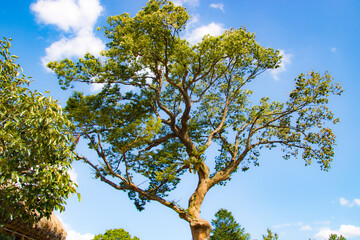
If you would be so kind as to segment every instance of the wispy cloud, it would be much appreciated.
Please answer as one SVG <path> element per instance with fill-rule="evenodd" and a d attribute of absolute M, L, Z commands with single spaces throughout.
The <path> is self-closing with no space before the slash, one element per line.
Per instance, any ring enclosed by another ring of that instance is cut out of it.
<path fill-rule="evenodd" d="M 42 57 L 42 62 L 45 66 L 50 61 L 59 60 L 65 58 L 79 57 L 83 55 L 87 52 L 98 55 L 101 50 L 105 49 L 105 45 L 100 39 L 95 36 L 93 31 L 95 24 L 103 9 L 99 0 L 38 0 L 29 6 L 35 14 L 37 22 L 41 24 L 54 25 L 63 33 L 60 34 L 67 34 L 71 37 L 62 36 L 60 40 L 53 43 L 46 49 L 46 56 Z"/>
<path fill-rule="evenodd" d="M 185 38 L 189 41 L 190 44 L 195 44 L 201 41 L 204 36 L 206 35 L 217 36 L 221 34 L 225 31 L 225 27 L 224 29 L 223 24 L 217 23 L 212 22 L 212 23 L 192 29 L 193 30 L 189 31 L 185 34 Z"/>
<path fill-rule="evenodd" d="M 294 223 L 287 223 L 275 225 L 272 227 L 276 229 L 283 228 L 297 226 L 301 226 L 304 224 L 301 222 L 296 222 Z"/>
<path fill-rule="evenodd" d="M 309 225 L 307 225 L 301 222 L 296 222 L 292 223 L 288 223 L 280 224 L 272 226 L 272 228 L 276 229 L 291 228 L 292 226 L 292 228 L 296 227 L 294 228 L 299 228 L 300 231 L 311 231 L 314 229 Z"/>
<path fill-rule="evenodd" d="M 280 55 L 282 55 L 282 58 L 281 63 L 279 68 L 275 69 L 270 69 L 270 73 L 273 78 L 277 81 L 279 80 L 279 74 L 286 71 L 288 66 L 289 65 L 290 65 L 292 61 L 293 55 L 285 52 L 285 50 L 281 50 L 280 48 Z"/>
<path fill-rule="evenodd" d="M 193 15 L 192 15 L 186 25 L 186 31 L 188 31 L 194 28 L 198 23 L 200 18 L 199 14 L 195 14 Z"/>
<path fill-rule="evenodd" d="M 309 225 L 304 225 L 300 227 L 300 230 L 303 231 L 311 231 L 314 229 Z"/>
<path fill-rule="evenodd" d="M 313 236 L 322 240 L 328 239 L 329 235 L 332 234 L 343 235 L 345 238 L 358 237 L 360 236 L 360 228 L 359 226 L 349 225 L 341 225 L 339 229 L 337 230 L 333 230 L 327 227 L 328 228 L 324 228 L 320 229 L 320 231 Z"/>
<path fill-rule="evenodd" d="M 352 200 L 348 200 L 344 198 L 340 198 L 339 201 L 340 205 L 348 207 L 353 207 L 355 206 L 360 207 L 360 199 L 358 199 L 356 198 L 351 201 Z"/>
<path fill-rule="evenodd" d="M 191 6 L 199 6 L 200 0 L 174 0 L 172 1 L 175 5 L 180 6 L 184 5 L 182 4 L 187 4 Z"/>
<path fill-rule="evenodd" d="M 211 9 L 212 8 L 222 10 L 220 11 L 225 12 L 224 8 L 224 4 L 220 3 L 214 3 L 210 4 Z"/>
<path fill-rule="evenodd" d="M 325 221 L 315 221 L 315 224 L 318 225 L 330 225 L 331 223 L 331 221 L 327 220 Z"/>
<path fill-rule="evenodd" d="M 332 47 L 331 50 L 331 52 L 336 52 L 338 50 L 334 47 Z"/>

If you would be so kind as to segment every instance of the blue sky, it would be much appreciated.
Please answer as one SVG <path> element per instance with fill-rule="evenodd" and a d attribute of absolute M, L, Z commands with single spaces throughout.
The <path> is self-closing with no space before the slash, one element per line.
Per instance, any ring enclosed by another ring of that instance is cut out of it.
<path fill-rule="evenodd" d="M 277 71 L 263 73 L 252 86 L 256 96 L 269 96 L 273 99 L 284 99 L 293 86 L 293 79 L 300 73 L 315 70 L 323 73 L 328 70 L 337 82 L 342 83 L 345 93 L 340 97 L 330 98 L 330 106 L 341 121 L 334 129 L 337 139 L 336 154 L 330 172 L 323 172 L 316 163 L 306 167 L 302 159 L 283 160 L 278 150 L 263 152 L 260 158 L 260 166 L 251 168 L 248 172 L 238 172 L 226 187 L 214 187 L 207 195 L 202 207 L 202 217 L 210 221 L 218 209 L 225 208 L 231 211 L 237 220 L 254 239 L 260 239 L 268 227 L 279 234 L 281 240 L 325 239 L 331 233 L 342 234 L 350 240 L 360 239 L 360 151 L 359 139 L 360 131 L 359 119 L 360 87 L 358 77 L 360 73 L 358 57 L 360 53 L 360 0 L 296 0 L 292 1 L 278 0 L 235 0 L 177 0 L 176 4 L 183 4 L 193 17 L 183 35 L 191 44 L 199 41 L 204 34 L 218 35 L 226 29 L 246 26 L 249 31 L 256 33 L 256 40 L 264 46 L 281 50 L 283 57 L 283 66 Z M 2 1 L 0 11 L 0 32 L 2 37 L 12 38 L 12 53 L 17 55 L 26 75 L 34 77 L 31 88 L 43 92 L 48 91 L 64 105 L 71 92 L 63 92 L 59 87 L 55 75 L 44 67 L 46 62 L 67 57 L 76 58 L 89 51 L 95 54 L 105 48 L 106 38 L 95 28 L 106 24 L 106 16 L 129 12 L 132 16 L 146 4 L 145 0 L 33 0 L 29 1 Z M 74 162 L 72 174 L 78 184 L 82 199 L 80 203 L 75 196 L 69 199 L 64 213 L 58 214 L 67 228 L 69 240 L 90 240 L 94 234 L 102 233 L 111 228 L 123 228 L 143 240 L 176 240 L 191 239 L 189 225 L 171 211 L 156 203 L 149 204 L 143 212 L 138 212 L 125 193 L 119 192 L 93 178 L 89 167 L 79 162 Z M 196 176 L 189 173 L 170 197 L 185 206 L 196 183 Z M 96 91 L 102 86 L 79 86 L 86 94 Z M 81 143 L 78 151 L 95 158 Z"/>

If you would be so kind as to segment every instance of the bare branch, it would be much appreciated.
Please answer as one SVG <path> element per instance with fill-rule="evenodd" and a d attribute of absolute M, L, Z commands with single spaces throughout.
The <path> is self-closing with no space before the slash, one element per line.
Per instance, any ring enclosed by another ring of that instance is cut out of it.
<path fill-rule="evenodd" d="M 115 177 L 120 178 L 124 183 L 128 184 L 131 182 L 129 178 L 129 180 L 127 180 L 122 176 L 114 171 L 107 159 L 104 151 L 102 147 L 101 142 L 100 136 L 101 135 L 97 134 L 98 138 L 98 143 L 96 143 L 86 132 L 85 134 L 89 139 L 94 147 L 95 150 L 100 158 L 102 158 L 102 159 L 106 166 L 106 170 L 108 170 L 111 175 Z M 98 147 L 99 145 L 100 149 Z"/>
<path fill-rule="evenodd" d="M 186 212 L 186 210 L 181 208 L 177 206 L 173 203 L 166 200 L 156 195 L 152 194 L 149 193 L 132 183 L 128 183 L 123 177 L 122 180 L 125 185 L 123 186 L 116 184 L 108 179 L 103 175 L 98 167 L 93 164 L 85 157 L 76 154 L 77 158 L 82 160 L 86 162 L 88 164 L 95 170 L 101 181 L 102 181 L 108 184 L 114 188 L 118 190 L 127 190 L 131 191 L 136 192 L 150 200 L 153 200 L 158 202 L 167 207 L 168 207 L 173 210 L 177 213 L 179 214 L 179 216 L 185 220 L 190 222 L 191 218 Z"/>
<path fill-rule="evenodd" d="M 159 139 L 154 140 L 149 143 L 148 147 L 144 148 L 146 149 L 140 151 L 140 152 L 147 151 L 154 147 L 155 147 L 168 140 L 175 137 L 175 135 L 176 134 L 172 133 L 170 134 L 169 134 Z"/>
<path fill-rule="evenodd" d="M 109 180 L 101 173 L 100 169 L 96 166 L 90 161 L 85 157 L 83 156 L 81 156 L 76 153 L 75 154 L 77 158 L 82 160 L 88 164 L 95 170 L 97 175 L 100 177 L 101 181 L 108 183 L 110 185 L 116 189 L 120 190 L 124 190 L 128 188 L 121 186 L 120 186 Z M 125 178 L 120 175 L 118 175 L 118 179 L 119 178 L 126 184 L 128 184 Z"/>

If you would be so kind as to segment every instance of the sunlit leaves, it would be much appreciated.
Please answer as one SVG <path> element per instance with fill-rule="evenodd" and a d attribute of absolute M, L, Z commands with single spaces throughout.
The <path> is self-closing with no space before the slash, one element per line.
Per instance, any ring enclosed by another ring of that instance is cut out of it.
<path fill-rule="evenodd" d="M 259 147 L 263 146 L 271 148 L 281 145 L 285 153 L 284 158 L 288 159 L 291 155 L 297 156 L 300 152 L 307 165 L 311 164 L 312 160 L 317 160 L 323 170 L 328 170 L 334 154 L 335 136 L 329 127 L 331 123 L 335 124 L 339 121 L 327 107 L 329 94 L 340 95 L 342 91 L 341 86 L 332 83 L 331 76 L 327 73 L 323 76 L 315 72 L 311 72 L 307 75 L 301 74 L 295 81 L 295 89 L 290 93 L 288 101 L 284 104 L 277 102 L 270 103 L 268 98 L 261 98 L 260 105 L 252 107 L 250 113 L 250 117 L 246 122 L 252 122 L 250 132 L 254 137 L 251 138 L 253 147 Z"/>
<path fill-rule="evenodd" d="M 94 237 L 93 240 L 113 240 L 117 239 L 126 240 L 139 240 L 139 238 L 135 237 L 131 237 L 131 235 L 129 233 L 122 229 L 111 229 L 109 230 L 105 230 L 107 231 L 103 234 L 99 234 Z"/>
<path fill-rule="evenodd" d="M 72 124 L 64 115 L 58 102 L 37 92 L 33 92 L 28 89 L 29 81 L 22 72 L 20 65 L 16 64 L 14 56 L 9 55 L 10 42 L 6 39 L 0 41 L 1 49 L 0 67 L 1 65 L 0 80 L 0 183 L 0 200 L 2 207 L 1 213 L 7 218 L 14 217 L 21 217 L 27 220 L 32 220 L 36 217 L 49 216 L 55 208 L 63 211 L 65 202 L 69 195 L 75 192 L 75 185 L 70 179 L 67 170 L 71 168 L 70 164 L 73 160 L 72 145 L 73 138 L 71 132 Z"/>

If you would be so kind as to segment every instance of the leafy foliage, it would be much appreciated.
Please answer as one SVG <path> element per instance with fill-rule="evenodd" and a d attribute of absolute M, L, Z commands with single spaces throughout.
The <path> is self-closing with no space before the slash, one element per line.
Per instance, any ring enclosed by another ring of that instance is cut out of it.
<path fill-rule="evenodd" d="M 270 229 L 267 229 L 267 236 L 263 235 L 263 240 L 278 240 L 278 235 L 277 233 L 273 233 Z"/>
<path fill-rule="evenodd" d="M 61 211 L 64 209 L 65 200 L 70 194 L 75 193 L 75 185 L 71 180 L 67 172 L 73 159 L 72 146 L 73 137 L 71 132 L 72 124 L 64 115 L 58 102 L 37 92 L 32 92 L 27 88 L 30 82 L 22 72 L 20 65 L 15 62 L 16 56 L 10 54 L 10 41 L 5 38 L 4 41 L 0 41 L 0 167 L 0 201 L 1 205 L 0 214 L 9 220 L 20 217 L 29 222 L 44 216 L 49 217 L 54 208 Z"/>
<path fill-rule="evenodd" d="M 225 209 L 220 209 L 215 215 L 216 219 L 211 222 L 213 228 L 212 235 L 209 240 L 250 240 L 250 234 L 246 233 L 245 234 L 245 229 L 240 226 L 235 220 L 231 212 L 230 212 Z"/>
<path fill-rule="evenodd" d="M 94 240 L 139 240 L 139 238 L 135 237 L 131 237 L 131 235 L 126 231 L 122 229 L 110 229 L 112 230 L 108 230 L 103 234 L 96 235 L 93 239 Z"/>
<path fill-rule="evenodd" d="M 346 240 L 346 238 L 341 235 L 339 236 L 336 234 L 332 234 L 329 236 L 329 240 Z"/>
<path fill-rule="evenodd" d="M 88 96 L 76 91 L 68 101 L 66 109 L 76 126 L 76 133 L 84 137 L 98 156 L 99 163 L 82 155 L 76 155 L 94 169 L 96 177 L 117 189 L 128 192 L 138 209 L 142 210 L 147 201 L 154 200 L 172 209 L 187 221 L 194 222 L 193 226 L 199 226 L 200 207 L 207 191 L 217 184 L 223 184 L 240 168 L 247 170 L 252 164 L 259 165 L 258 159 L 263 148 L 271 149 L 278 146 L 284 151 L 284 158 L 301 156 L 307 165 L 316 160 L 325 172 L 329 169 L 334 153 L 335 136 L 329 126 L 339 121 L 327 107 L 329 95 L 341 95 L 341 86 L 333 83 L 329 73 L 321 74 L 314 71 L 299 75 L 294 82 L 295 87 L 286 102 L 275 102 L 264 96 L 258 104 L 250 102 L 252 90 L 248 89 L 248 83 L 255 80 L 258 75 L 269 69 L 275 69 L 280 66 L 281 58 L 279 51 L 261 46 L 255 41 L 255 35 L 244 28 L 231 29 L 216 37 L 206 35 L 201 42 L 191 45 L 180 36 L 190 16 L 184 8 L 166 0 L 150 0 L 145 7 L 133 17 L 126 13 L 108 18 L 108 25 L 102 29 L 109 41 L 101 59 L 89 54 L 75 62 L 69 59 L 49 63 L 49 67 L 56 73 L 63 90 L 74 86 L 73 82 L 103 83 L 105 87 L 98 93 Z M 184 208 L 167 199 L 169 192 L 176 188 L 185 172 L 198 174 L 197 188 L 189 200 L 189 206 Z M 219 148 L 219 154 L 215 159 L 207 155 L 207 150 L 213 143 Z M 209 169 L 207 162 L 215 160 L 215 169 Z"/>
<path fill-rule="evenodd" d="M 16 236 L 12 236 L 8 234 L 7 234 L 4 232 L 0 232 L 0 239 L 3 240 L 15 240 Z M 1 231 L 1 227 L 0 229 Z"/>

